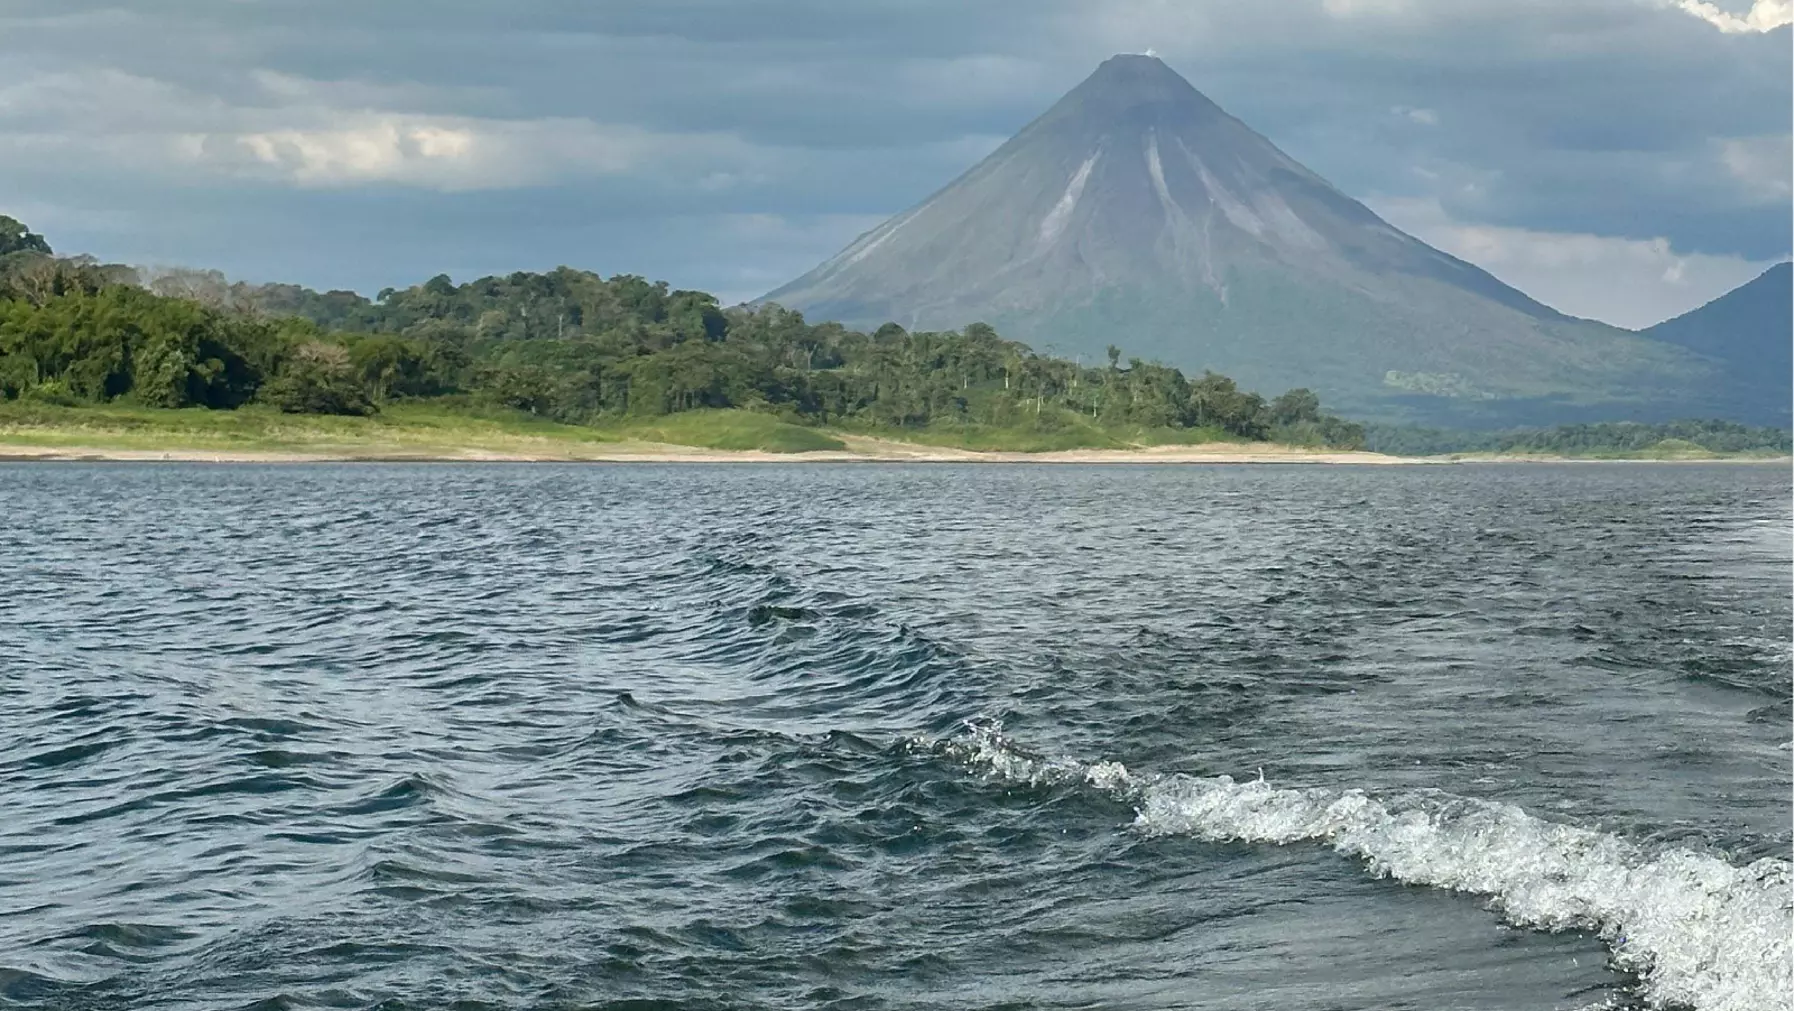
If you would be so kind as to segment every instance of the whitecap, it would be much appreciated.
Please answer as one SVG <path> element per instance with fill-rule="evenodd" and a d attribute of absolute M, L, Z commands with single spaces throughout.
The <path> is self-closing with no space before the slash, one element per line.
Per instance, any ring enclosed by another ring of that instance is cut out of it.
<path fill-rule="evenodd" d="M 1134 774 L 1117 762 L 1088 763 L 1035 756 L 1016 746 L 995 725 L 977 725 L 968 740 L 948 746 L 957 757 L 1011 782 L 1050 784 L 1082 783 L 1135 805 L 1135 830 L 1152 835 L 1185 835 L 1206 840 L 1284 844 L 1316 842 L 1363 861 L 1371 873 L 1405 882 L 1483 896 L 1512 925 L 1548 931 L 1585 930 L 1598 934 L 1612 950 L 1615 967 L 1639 977 L 1643 997 L 1652 1007 L 1689 1007 L 1704 1011 L 1757 1011 L 1790 1007 L 1794 992 L 1794 879 L 1787 860 L 1766 858 L 1741 866 L 1715 855 L 1677 847 L 1653 852 L 1609 833 L 1540 819 L 1515 806 L 1433 792 L 1381 799 L 1357 790 L 1288 789 L 1259 780 Z"/>

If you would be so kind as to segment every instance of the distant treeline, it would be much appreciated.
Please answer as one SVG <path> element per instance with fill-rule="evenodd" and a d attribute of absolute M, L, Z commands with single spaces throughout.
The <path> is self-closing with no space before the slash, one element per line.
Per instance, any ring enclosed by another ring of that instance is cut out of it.
<path fill-rule="evenodd" d="M 1370 426 L 1367 432 L 1367 447 L 1379 452 L 1403 455 L 1442 455 L 1468 453 L 1538 454 L 1573 456 L 1640 455 L 1656 452 L 1701 451 L 1722 454 L 1788 454 L 1794 450 L 1794 435 L 1784 429 L 1751 427 L 1719 420 L 1689 420 L 1655 424 L 1624 422 L 1568 425 L 1549 429 L 1526 429 L 1492 432 L 1457 431 L 1412 427 Z"/>
<path fill-rule="evenodd" d="M 143 277 L 128 268 L 54 256 L 48 243 L 12 219 L 0 217 L 0 399 L 33 398 L 70 403 L 122 400 L 152 406 L 230 409 L 259 402 L 290 412 L 365 414 L 401 398 L 442 398 L 509 408 L 572 423 L 709 408 L 759 409 L 805 423 L 892 428 L 957 425 L 1039 430 L 1088 423 L 1110 428 L 1203 430 L 1243 438 L 1346 447 L 1362 445 L 1362 427 L 1327 415 L 1311 391 L 1293 390 L 1269 401 L 1212 372 L 1193 379 L 1163 364 L 1123 359 L 1118 347 L 1094 367 L 1041 355 L 979 323 L 957 332 L 909 332 L 891 323 L 868 335 L 772 306 L 723 309 L 713 296 L 623 274 L 608 279 L 567 268 L 454 283 L 446 276 L 370 299 L 346 290 L 321 293 L 290 285 L 231 284 L 217 273 L 176 270 Z"/>

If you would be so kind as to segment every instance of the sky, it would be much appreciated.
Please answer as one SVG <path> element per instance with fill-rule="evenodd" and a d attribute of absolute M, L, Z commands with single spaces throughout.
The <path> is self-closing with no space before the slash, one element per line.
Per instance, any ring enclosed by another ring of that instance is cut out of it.
<path fill-rule="evenodd" d="M 446 272 L 458 280 L 564 264 L 605 274 L 634 273 L 716 293 L 728 304 L 754 298 L 806 271 L 873 226 L 945 186 L 1116 53 L 1153 51 L 1215 101 L 1393 223 L 1564 311 L 1638 328 L 1701 305 L 1790 254 L 1791 0 L 1162 0 L 28 0 L 0 0 L 0 211 L 25 221 L 64 253 L 87 252 L 112 262 L 218 268 L 234 278 L 373 292 Z"/>

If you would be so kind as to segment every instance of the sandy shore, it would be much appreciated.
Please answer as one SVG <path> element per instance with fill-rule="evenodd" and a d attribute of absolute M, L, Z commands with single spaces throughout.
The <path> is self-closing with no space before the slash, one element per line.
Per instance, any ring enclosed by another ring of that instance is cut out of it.
<path fill-rule="evenodd" d="M 1286 464 L 1395 466 L 1470 463 L 1737 463 L 1790 466 L 1790 458 L 1622 460 L 1527 456 L 1406 457 L 1366 452 L 1313 450 L 1269 444 L 1214 444 L 1111 450 L 1089 449 L 1040 453 L 980 452 L 846 435 L 846 450 L 794 453 L 720 450 L 645 442 L 569 444 L 540 439 L 541 446 L 452 449 L 398 445 L 326 445 L 290 450 L 249 450 L 184 447 L 137 449 L 93 445 L 40 446 L 0 443 L 0 461 L 42 461 L 189 462 L 268 464 L 346 462 L 545 462 L 730 463 L 855 462 L 1086 464 Z"/>
<path fill-rule="evenodd" d="M 470 447 L 452 450 L 391 445 L 321 445 L 300 450 L 250 450 L 173 447 L 165 449 L 132 449 L 95 445 L 37 446 L 0 443 L 0 460 L 251 463 L 384 462 L 621 462 L 666 463 L 878 462 L 1117 464 L 1168 463 L 1211 464 L 1348 464 L 1377 465 L 1436 464 L 1443 460 L 1399 457 L 1365 452 L 1314 451 L 1273 445 L 1224 444 L 1155 447 L 1130 450 L 1078 450 L 1042 453 L 978 452 L 850 436 L 845 450 L 798 453 L 719 450 L 644 442 L 557 444 L 498 450 Z"/>

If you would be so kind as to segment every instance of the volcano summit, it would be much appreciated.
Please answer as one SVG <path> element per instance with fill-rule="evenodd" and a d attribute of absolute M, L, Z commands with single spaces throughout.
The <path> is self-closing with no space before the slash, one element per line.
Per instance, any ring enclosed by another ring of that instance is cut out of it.
<path fill-rule="evenodd" d="M 981 320 L 1018 339 L 1096 358 L 1106 345 L 1189 369 L 1215 369 L 1265 392 L 1311 386 L 1332 404 L 1363 417 L 1481 423 L 1710 414 L 1771 421 L 1786 417 L 1787 390 L 1768 389 L 1742 404 L 1726 364 L 1691 350 L 1556 312 L 1485 272 L 1399 231 L 1217 106 L 1155 56 L 1114 56 L 1039 118 L 946 188 L 867 233 L 830 260 L 765 298 L 810 315 L 868 328 L 892 320 L 912 329 L 951 329 Z"/>

